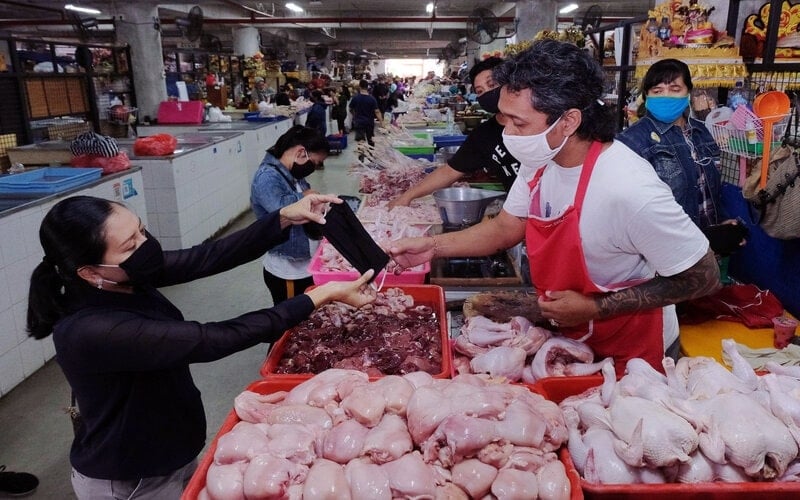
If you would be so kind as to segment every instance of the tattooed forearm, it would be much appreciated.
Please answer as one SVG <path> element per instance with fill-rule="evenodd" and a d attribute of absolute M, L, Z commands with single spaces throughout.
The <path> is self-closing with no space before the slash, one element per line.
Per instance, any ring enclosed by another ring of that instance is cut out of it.
<path fill-rule="evenodd" d="M 720 281 L 719 270 L 714 254 L 710 251 L 693 266 L 685 271 L 674 276 L 668 277 L 658 276 L 644 283 L 633 287 L 599 296 L 596 300 L 600 313 L 600 317 L 607 317 L 642 310 L 660 307 L 711 294 L 720 288 Z"/>

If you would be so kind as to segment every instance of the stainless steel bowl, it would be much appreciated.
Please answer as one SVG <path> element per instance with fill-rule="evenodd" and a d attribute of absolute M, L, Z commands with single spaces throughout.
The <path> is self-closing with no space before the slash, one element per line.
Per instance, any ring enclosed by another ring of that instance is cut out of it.
<path fill-rule="evenodd" d="M 478 223 L 483 217 L 486 209 L 492 201 L 507 196 L 504 192 L 462 187 L 448 188 L 435 191 L 433 196 L 441 215 L 444 225 L 453 227 L 458 226 L 469 226 Z"/>

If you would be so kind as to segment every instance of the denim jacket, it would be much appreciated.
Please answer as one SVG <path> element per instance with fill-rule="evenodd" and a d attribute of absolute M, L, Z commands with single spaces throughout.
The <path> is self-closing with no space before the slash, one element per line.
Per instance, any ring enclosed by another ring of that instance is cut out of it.
<path fill-rule="evenodd" d="M 308 181 L 295 179 L 287 168 L 276 158 L 267 152 L 255 175 L 251 187 L 251 207 L 257 218 L 261 219 L 266 213 L 276 211 L 301 199 L 303 191 L 310 188 Z M 309 246 L 309 241 L 301 225 L 294 225 L 289 228 L 290 236 L 287 241 L 272 248 L 270 252 L 292 259 L 310 259 Z"/>
<path fill-rule="evenodd" d="M 681 128 L 673 124 L 658 121 L 649 113 L 627 129 L 618 134 L 616 138 L 652 164 L 659 178 L 669 185 L 676 200 L 695 223 L 699 221 L 698 196 L 698 165 L 703 169 L 713 205 L 719 222 L 727 218 L 721 203 L 721 175 L 718 167 L 720 159 L 720 150 L 710 133 L 702 122 L 690 117 L 689 124 L 692 142 L 696 152 L 697 160 L 693 160 L 690 148 L 683 136 Z"/>

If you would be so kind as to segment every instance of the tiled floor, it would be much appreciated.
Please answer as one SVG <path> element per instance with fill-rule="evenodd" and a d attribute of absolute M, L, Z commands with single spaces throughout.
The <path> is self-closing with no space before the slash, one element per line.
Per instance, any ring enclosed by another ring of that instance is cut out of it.
<path fill-rule="evenodd" d="M 47 365 L 0 399 L 0 464 L 5 464 L 9 470 L 31 472 L 39 477 L 40 485 L 36 493 L 28 498 L 41 499 L 64 499 L 75 498 L 69 479 L 69 451 L 72 435 L 69 419 L 62 409 L 69 404 L 70 392 L 58 364 L 51 360 Z M 223 274 L 191 283 L 162 290 L 183 312 L 187 319 L 204 322 L 231 318 L 248 311 L 271 305 L 271 296 L 261 280 L 260 259 Z M 216 362 L 193 365 L 192 370 L 195 382 L 202 393 L 208 424 L 208 442 L 212 438 L 232 406 L 233 398 L 251 382 L 259 377 L 259 369 L 264 360 L 267 349 L 267 345 L 259 345 Z M 349 147 L 339 155 L 332 155 L 326 160 L 324 169 L 316 171 L 309 178 L 312 187 L 324 193 L 356 195 L 358 182 L 346 170 L 352 162 L 354 147 L 351 134 Z M 231 226 L 231 230 L 242 227 L 255 219 L 248 212 Z"/>

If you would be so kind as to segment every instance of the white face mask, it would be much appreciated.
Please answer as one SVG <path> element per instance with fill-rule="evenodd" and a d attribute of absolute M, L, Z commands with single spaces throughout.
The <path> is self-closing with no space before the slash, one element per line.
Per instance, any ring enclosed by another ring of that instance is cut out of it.
<path fill-rule="evenodd" d="M 523 164 L 534 168 L 538 168 L 546 163 L 557 155 L 566 143 L 568 137 L 565 137 L 561 144 L 554 149 L 551 149 L 547 141 L 547 135 L 556 125 L 560 121 L 560 117 L 542 133 L 533 135 L 507 135 L 504 131 L 502 134 L 503 143 L 511 155 Z"/>

